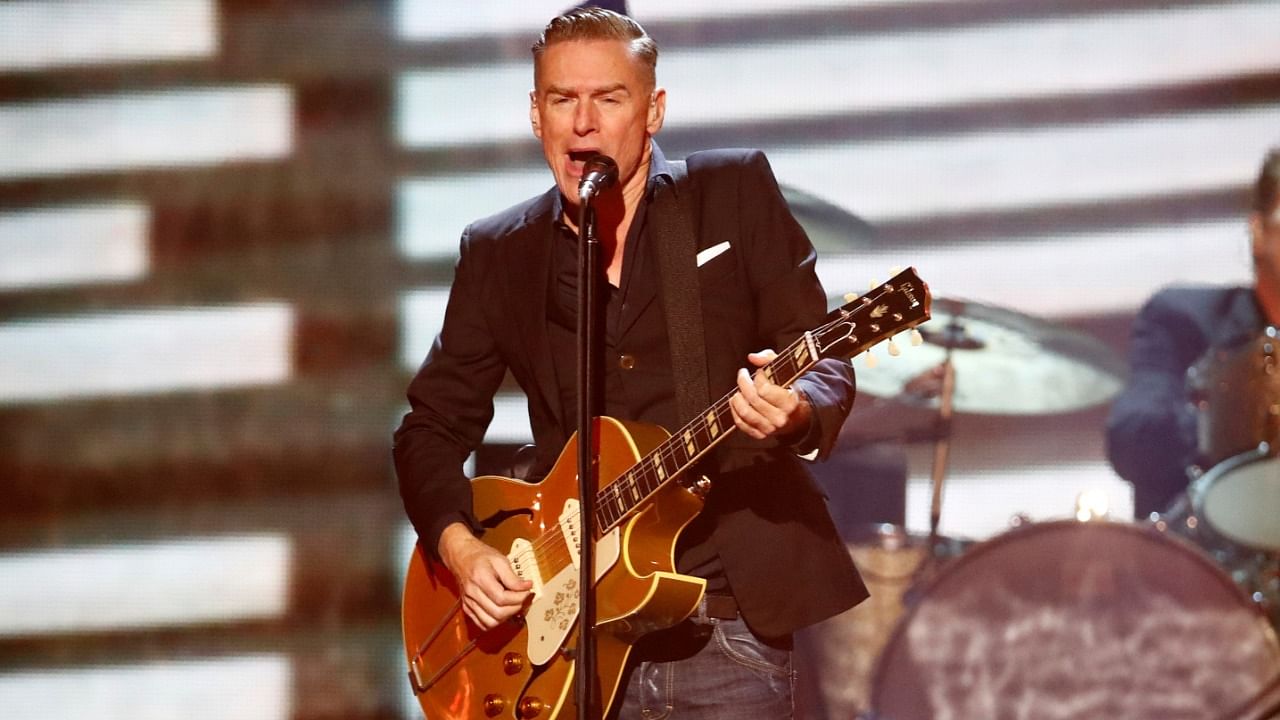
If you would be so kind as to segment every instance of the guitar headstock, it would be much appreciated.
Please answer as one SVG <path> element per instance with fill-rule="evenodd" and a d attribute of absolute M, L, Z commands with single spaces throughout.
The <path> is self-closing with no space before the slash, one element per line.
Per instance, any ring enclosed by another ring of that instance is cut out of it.
<path fill-rule="evenodd" d="M 849 358 L 900 332 L 913 328 L 929 319 L 931 299 L 927 285 L 920 279 L 913 268 L 907 268 L 886 282 L 878 284 L 863 295 L 848 302 L 830 313 L 823 325 L 812 332 L 820 356 Z"/>

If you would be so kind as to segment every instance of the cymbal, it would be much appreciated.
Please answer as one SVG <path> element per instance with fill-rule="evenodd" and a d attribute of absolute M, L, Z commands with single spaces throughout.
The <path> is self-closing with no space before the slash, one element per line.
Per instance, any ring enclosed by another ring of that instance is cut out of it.
<path fill-rule="evenodd" d="M 805 231 L 820 256 L 832 252 L 848 252 L 868 249 L 873 246 L 875 231 L 872 225 L 854 213 L 811 194 L 782 183 L 780 189 L 793 215 Z"/>
<path fill-rule="evenodd" d="M 872 349 L 880 361 L 872 368 L 856 360 L 858 391 L 910 405 L 938 407 L 941 381 L 930 381 L 930 374 L 943 363 L 949 348 L 955 373 L 953 408 L 956 413 L 1026 415 L 1062 413 L 1086 409 L 1106 402 L 1122 389 L 1127 365 L 1112 350 L 1091 336 L 1026 315 L 970 301 L 934 298 L 930 320 L 918 327 L 924 342 L 889 360 L 883 345 Z"/>

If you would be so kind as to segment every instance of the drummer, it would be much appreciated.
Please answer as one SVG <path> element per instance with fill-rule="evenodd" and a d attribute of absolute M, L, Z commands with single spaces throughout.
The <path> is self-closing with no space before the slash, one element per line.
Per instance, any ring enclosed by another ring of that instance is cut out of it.
<path fill-rule="evenodd" d="M 1207 286 L 1179 286 L 1162 289 L 1147 302 L 1133 322 L 1130 381 L 1111 408 L 1107 424 L 1107 448 L 1110 461 L 1120 476 L 1132 483 L 1135 490 L 1135 514 L 1139 517 L 1167 510 L 1188 483 L 1187 467 L 1197 462 L 1197 419 L 1186 392 L 1187 370 L 1211 349 L 1232 347 L 1258 336 L 1264 327 L 1280 325 L 1280 146 L 1268 152 L 1252 190 L 1249 224 L 1254 265 L 1254 285 L 1237 287 Z"/>

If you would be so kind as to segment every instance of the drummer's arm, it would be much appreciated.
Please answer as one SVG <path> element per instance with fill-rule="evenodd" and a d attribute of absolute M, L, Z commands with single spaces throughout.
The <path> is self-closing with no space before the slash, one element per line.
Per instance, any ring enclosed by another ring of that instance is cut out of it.
<path fill-rule="evenodd" d="M 1193 329 L 1180 320 L 1179 315 L 1157 295 L 1142 310 L 1134 322 L 1131 349 L 1131 374 L 1127 385 L 1113 403 L 1107 422 L 1107 450 L 1110 461 L 1120 476 L 1136 484 L 1165 484 L 1185 480 L 1185 471 L 1194 454 L 1196 443 L 1196 419 L 1185 389 L 1186 371 L 1198 356 L 1203 341 L 1193 334 Z"/>

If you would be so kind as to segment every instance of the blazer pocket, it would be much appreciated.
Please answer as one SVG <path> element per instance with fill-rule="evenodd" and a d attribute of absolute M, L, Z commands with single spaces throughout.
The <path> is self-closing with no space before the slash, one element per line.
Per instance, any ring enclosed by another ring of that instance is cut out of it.
<path fill-rule="evenodd" d="M 726 241 L 700 251 L 697 256 L 698 263 L 697 274 L 699 283 L 704 286 L 715 284 L 732 277 L 736 274 L 737 266 L 735 255 L 732 246 Z"/>

